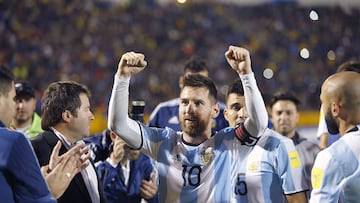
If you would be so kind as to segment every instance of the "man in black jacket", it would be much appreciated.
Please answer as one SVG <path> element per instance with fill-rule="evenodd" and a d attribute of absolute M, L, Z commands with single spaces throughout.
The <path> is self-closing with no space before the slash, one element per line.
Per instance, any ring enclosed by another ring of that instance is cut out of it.
<path fill-rule="evenodd" d="M 42 105 L 41 112 L 42 120 L 41 125 L 45 132 L 32 139 L 31 142 L 41 166 L 49 164 L 50 155 L 58 140 L 62 141 L 62 146 L 60 150 L 60 154 L 65 153 L 85 137 L 89 135 L 90 122 L 95 118 L 90 109 L 90 93 L 87 87 L 72 81 L 65 82 L 57 82 L 50 84 L 44 93 L 42 100 Z M 92 163 L 76 175 L 62 196 L 58 200 L 59 203 L 64 202 L 64 203 L 73 202 L 81 203 L 82 202 L 91 203 L 105 202 L 103 191 L 93 164 Z"/>

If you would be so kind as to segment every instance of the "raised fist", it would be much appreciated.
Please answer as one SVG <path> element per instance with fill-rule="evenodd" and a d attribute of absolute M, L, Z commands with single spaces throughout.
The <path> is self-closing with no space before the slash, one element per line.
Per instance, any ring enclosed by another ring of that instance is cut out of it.
<path fill-rule="evenodd" d="M 227 51 L 226 50 L 225 56 L 227 61 L 232 68 L 240 74 L 248 74 L 252 72 L 251 67 L 250 53 L 249 52 L 247 49 L 240 47 L 232 46 L 231 45 Z"/>
<path fill-rule="evenodd" d="M 124 54 L 123 54 L 118 65 L 118 67 L 117 74 L 120 76 L 130 76 L 138 73 L 144 69 L 146 67 L 147 63 L 144 59 L 145 57 L 143 54 L 139 53 L 132 52 L 128 52 Z"/>

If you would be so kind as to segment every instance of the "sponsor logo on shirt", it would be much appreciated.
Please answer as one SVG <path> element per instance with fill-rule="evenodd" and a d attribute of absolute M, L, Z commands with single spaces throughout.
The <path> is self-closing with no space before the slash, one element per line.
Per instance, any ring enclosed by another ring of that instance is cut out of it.
<path fill-rule="evenodd" d="M 300 168 L 301 166 L 301 162 L 299 158 L 298 153 L 295 151 L 291 151 L 293 152 L 289 152 L 289 156 L 290 162 L 292 168 Z"/>

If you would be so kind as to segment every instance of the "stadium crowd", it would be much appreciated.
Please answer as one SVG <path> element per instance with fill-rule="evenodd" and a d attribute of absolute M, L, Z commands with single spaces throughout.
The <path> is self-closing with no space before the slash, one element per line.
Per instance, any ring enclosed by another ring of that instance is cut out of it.
<path fill-rule="evenodd" d="M 0 3 L 0 63 L 10 66 L 18 79 L 25 79 L 36 86 L 37 90 L 42 91 L 51 82 L 59 80 L 72 79 L 87 85 L 93 94 L 92 101 L 94 107 L 106 110 L 109 98 L 114 70 L 122 53 L 132 50 L 144 53 L 148 57 L 149 67 L 145 72 L 132 80 L 133 90 L 130 95 L 132 99 L 146 99 L 146 113 L 150 113 L 158 102 L 178 96 L 178 77 L 181 73 L 185 60 L 195 54 L 205 58 L 208 62 L 211 77 L 215 80 L 220 92 L 220 99 L 224 98 L 229 80 L 237 78 L 234 73 L 220 67 L 227 66 L 223 54 L 229 44 L 238 44 L 248 48 L 252 53 L 254 70 L 269 68 L 275 72 L 273 78 L 267 80 L 261 75 L 263 71 L 256 71 L 260 90 L 271 93 L 280 87 L 286 87 L 296 92 L 305 109 L 318 110 L 320 105 L 318 97 L 321 83 L 328 75 L 332 74 L 340 63 L 350 59 L 358 60 L 360 55 L 359 43 L 360 25 L 358 9 L 343 10 L 339 7 L 321 7 L 315 8 L 301 7 L 294 3 L 286 3 L 255 6 L 245 6 L 216 3 L 188 4 L 180 4 L 172 3 L 162 7 L 154 1 L 130 1 L 124 4 L 118 4 L 108 1 L 89 1 L 85 0 L 67 1 L 57 0 L 53 1 L 41 0 L 22 1 L 15 0 Z M 300 57 L 299 50 L 306 47 L 310 52 L 310 56 L 307 60 Z M 316 10 L 320 20 L 312 21 L 308 16 L 312 9 Z M 329 53 L 335 53 L 334 57 L 328 57 Z"/>
<path fill-rule="evenodd" d="M 139 1 L 115 0 L 53 0 L 16 0 L 0 4 L 0 188 L 0 197 L 6 202 L 112 202 L 209 202 L 244 202 L 343 202 L 359 200 L 356 190 L 359 183 L 360 122 L 359 63 L 360 9 L 329 6 L 312 8 L 302 7 L 294 1 L 279 1 L 255 6 L 235 5 L 213 1 L 159 4 L 156 0 Z M 321 111 L 326 127 L 326 143 L 320 152 L 319 140 L 301 136 L 298 126 L 299 116 L 298 107 L 301 102 L 303 110 Z M 101 134 L 92 134 L 90 125 L 98 117 L 104 124 Z M 146 102 L 145 115 L 156 107 L 147 124 L 142 111 L 144 102 L 133 102 L 138 99 Z M 331 135 L 338 135 L 337 141 L 327 145 Z M 36 104 L 41 104 L 41 115 L 37 114 Z M 225 123 L 214 119 L 222 114 Z"/>

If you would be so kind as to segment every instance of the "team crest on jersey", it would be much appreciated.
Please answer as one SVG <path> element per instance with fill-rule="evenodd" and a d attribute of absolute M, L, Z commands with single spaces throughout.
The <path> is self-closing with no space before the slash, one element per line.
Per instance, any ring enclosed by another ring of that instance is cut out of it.
<path fill-rule="evenodd" d="M 204 165 L 207 165 L 212 162 L 212 161 L 214 157 L 214 153 L 212 147 L 209 147 L 205 149 L 201 154 L 201 156 L 200 156 L 202 161 Z"/>

